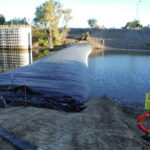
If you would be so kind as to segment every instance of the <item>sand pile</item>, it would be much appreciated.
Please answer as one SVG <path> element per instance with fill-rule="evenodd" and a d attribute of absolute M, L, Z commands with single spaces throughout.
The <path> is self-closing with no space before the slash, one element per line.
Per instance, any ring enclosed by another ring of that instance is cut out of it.
<path fill-rule="evenodd" d="M 116 103 L 109 100 L 105 98 L 100 99 L 90 99 L 87 103 L 88 108 L 81 112 L 77 113 L 69 113 L 53 110 L 41 108 L 27 107 L 17 107 L 4 109 L 0 109 L 0 124 L 13 133 L 17 136 L 34 144 L 46 150 L 122 150 L 149 150 L 150 144 L 139 137 L 144 134 L 138 129 L 136 123 L 136 118 L 143 112 L 127 108 L 123 108 Z M 0 138 L 0 150 L 16 150 L 13 146 Z"/>

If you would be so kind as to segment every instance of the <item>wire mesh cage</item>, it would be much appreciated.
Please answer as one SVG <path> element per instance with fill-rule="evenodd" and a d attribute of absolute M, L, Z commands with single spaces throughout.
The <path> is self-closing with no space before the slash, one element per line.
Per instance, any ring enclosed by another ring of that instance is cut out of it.
<path fill-rule="evenodd" d="M 0 26 L 0 72 L 11 70 L 27 65 L 31 63 L 32 63 L 32 44 L 31 27 L 29 26 Z"/>

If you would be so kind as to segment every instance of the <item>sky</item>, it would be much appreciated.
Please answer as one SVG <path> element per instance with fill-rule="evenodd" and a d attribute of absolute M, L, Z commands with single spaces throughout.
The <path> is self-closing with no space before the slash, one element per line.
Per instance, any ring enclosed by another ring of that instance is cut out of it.
<path fill-rule="evenodd" d="M 132 21 L 137 18 L 137 11 L 138 13 L 138 18 L 143 25 L 146 26 L 150 23 L 150 0 L 58 0 L 63 4 L 63 8 L 71 8 L 72 10 L 72 19 L 70 23 L 70 27 L 79 27 L 84 28 L 88 27 L 88 23 L 87 20 L 93 18 L 95 18 L 98 22 L 97 24 L 100 26 L 104 26 L 107 28 L 120 28 L 124 26 L 127 22 Z M 34 16 L 36 8 L 36 7 L 40 5 L 46 1 L 47 0 L 0 0 L 0 13 L 4 15 L 7 21 L 8 20 L 14 18 L 21 18 L 26 17 L 31 22 L 35 15 Z M 138 7 L 138 12 L 137 10 Z"/>

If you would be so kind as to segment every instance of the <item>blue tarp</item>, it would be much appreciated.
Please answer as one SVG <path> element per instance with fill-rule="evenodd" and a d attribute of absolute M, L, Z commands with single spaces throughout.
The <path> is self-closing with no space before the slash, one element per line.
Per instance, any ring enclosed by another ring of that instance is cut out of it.
<path fill-rule="evenodd" d="M 9 72 L 1 73 L 0 76 L 0 86 L 10 86 L 10 89 L 4 91 L 0 94 L 4 96 L 6 100 L 11 101 L 9 98 L 13 93 L 15 104 L 22 104 L 23 101 L 20 99 L 15 99 L 18 97 L 22 97 L 27 96 L 25 98 L 29 100 L 27 105 L 32 105 L 32 104 L 45 107 L 46 105 L 49 107 L 61 110 L 72 111 L 76 111 L 84 108 L 83 104 L 89 96 L 90 91 L 89 86 L 89 74 L 87 64 L 88 55 L 89 55 L 91 51 L 91 46 L 84 44 L 79 45 L 74 45 L 70 47 L 64 49 L 51 55 L 45 57 L 32 64 Z M 26 86 L 34 92 L 34 94 L 28 93 L 27 90 L 25 95 Z M 12 90 L 16 88 L 19 90 Z M 24 89 L 20 88 L 24 86 Z"/>

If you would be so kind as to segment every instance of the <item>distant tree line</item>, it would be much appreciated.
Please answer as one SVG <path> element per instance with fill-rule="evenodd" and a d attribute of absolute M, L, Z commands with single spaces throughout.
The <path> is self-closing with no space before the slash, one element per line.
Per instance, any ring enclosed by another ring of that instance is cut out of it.
<path fill-rule="evenodd" d="M 6 20 L 4 16 L 5 15 L 0 14 L 0 25 L 29 25 L 29 24 L 26 18 L 25 17 L 23 18 L 14 18 L 10 20 L 6 21 Z"/>
<path fill-rule="evenodd" d="M 139 29 L 150 29 L 150 25 L 144 26 L 140 23 L 140 20 L 136 20 L 135 18 L 135 20 L 127 22 L 125 26 L 121 28 L 124 29 L 134 29 L 132 30 Z"/>
<path fill-rule="evenodd" d="M 5 19 L 4 15 L 0 14 L 0 25 L 4 25 L 5 23 Z"/>
<path fill-rule="evenodd" d="M 121 28 L 124 29 L 150 29 L 150 25 L 146 26 L 143 26 L 140 22 L 139 20 L 135 20 L 127 22 L 125 26 Z M 106 27 L 101 27 L 98 25 L 97 24 L 98 21 L 94 18 L 87 20 L 88 24 L 90 27 L 91 28 L 96 28 L 94 29 L 98 28 L 97 29 L 101 28 L 105 28 Z"/>
<path fill-rule="evenodd" d="M 29 23 L 25 17 L 23 18 L 14 18 L 10 20 L 5 22 L 5 25 L 29 25 Z"/>
<path fill-rule="evenodd" d="M 124 25 L 123 29 L 142 29 L 143 27 L 143 25 L 139 23 L 141 22 L 138 20 L 132 20 L 134 21 L 127 22 L 125 26 Z"/>

